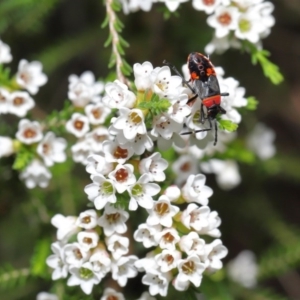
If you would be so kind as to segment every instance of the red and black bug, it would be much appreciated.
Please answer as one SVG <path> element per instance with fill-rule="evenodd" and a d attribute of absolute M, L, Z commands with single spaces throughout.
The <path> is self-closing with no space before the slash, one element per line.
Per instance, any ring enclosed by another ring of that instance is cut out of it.
<path fill-rule="evenodd" d="M 189 54 L 187 61 L 188 67 L 190 73 L 190 77 L 189 81 L 186 81 L 174 66 L 165 61 L 163 63 L 169 66 L 181 77 L 183 81 L 191 90 L 195 95 L 187 101 L 188 104 L 192 104 L 198 96 L 201 100 L 201 106 L 200 110 L 201 114 L 200 121 L 203 125 L 207 119 L 211 128 L 198 130 L 191 132 L 187 132 L 183 133 L 183 135 L 206 131 L 212 130 L 212 122 L 214 122 L 215 132 L 215 139 L 214 146 L 217 142 L 217 123 L 216 118 L 218 114 L 224 114 L 227 112 L 221 106 L 221 97 L 230 95 L 227 93 L 221 93 L 220 90 L 219 84 L 214 67 L 209 58 L 200 53 L 196 52 L 193 52 Z M 206 108 L 207 114 L 204 113 L 204 106 Z M 192 85 L 188 84 L 191 83 Z"/>

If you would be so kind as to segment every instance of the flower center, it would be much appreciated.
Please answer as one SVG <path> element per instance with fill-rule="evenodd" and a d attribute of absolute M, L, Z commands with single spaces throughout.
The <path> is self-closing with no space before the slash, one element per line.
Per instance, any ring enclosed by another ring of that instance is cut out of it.
<path fill-rule="evenodd" d="M 78 130 L 82 130 L 84 124 L 85 123 L 79 120 L 76 120 L 74 123 L 74 127 Z"/>
<path fill-rule="evenodd" d="M 105 299 L 110 300 L 117 300 L 120 298 L 113 295 L 110 295 Z"/>
<path fill-rule="evenodd" d="M 241 19 L 239 22 L 239 27 L 241 32 L 246 32 L 250 31 L 251 27 L 251 22 L 250 24 L 249 20 L 245 19 Z"/>
<path fill-rule="evenodd" d="M 128 150 L 126 149 L 124 149 L 118 146 L 115 150 L 114 154 L 113 154 L 116 159 L 122 158 L 123 159 L 127 158 L 128 154 Z"/>
<path fill-rule="evenodd" d="M 92 239 L 88 237 L 85 237 L 83 240 L 84 243 L 88 244 L 92 244 Z"/>
<path fill-rule="evenodd" d="M 186 162 L 180 166 L 180 170 L 183 172 L 187 172 L 191 169 L 191 165 L 190 162 Z"/>
<path fill-rule="evenodd" d="M 13 99 L 13 103 L 15 106 L 19 106 L 23 104 L 24 102 L 24 98 L 22 97 L 16 97 Z"/>
<path fill-rule="evenodd" d="M 119 169 L 115 174 L 115 177 L 118 182 L 124 182 L 128 179 L 128 175 L 129 175 L 127 170 L 122 168 L 123 169 Z"/>
<path fill-rule="evenodd" d="M 207 6 L 212 6 L 215 2 L 215 0 L 202 0 L 203 3 Z"/>
<path fill-rule="evenodd" d="M 89 269 L 85 268 L 81 267 L 83 268 L 80 268 L 79 273 L 80 277 L 84 279 L 89 279 L 93 277 L 93 272 Z"/>
<path fill-rule="evenodd" d="M 24 137 L 27 138 L 32 138 L 36 136 L 37 134 L 35 130 L 28 128 L 30 129 L 26 129 L 23 134 Z"/>
<path fill-rule="evenodd" d="M 96 142 L 100 143 L 108 139 L 108 136 L 106 135 L 101 135 L 95 134 L 94 133 L 93 138 Z"/>
<path fill-rule="evenodd" d="M 174 261 L 174 257 L 171 255 L 169 254 L 164 257 L 164 261 L 166 261 L 169 265 L 173 263 Z"/>
<path fill-rule="evenodd" d="M 141 123 L 142 121 L 142 119 L 137 112 L 132 112 L 131 114 L 130 112 L 129 118 L 130 122 L 136 124 L 134 125 Z"/>
<path fill-rule="evenodd" d="M 99 119 L 101 117 L 102 113 L 102 111 L 98 108 L 96 108 L 91 111 L 91 112 L 95 119 Z"/>
<path fill-rule="evenodd" d="M 28 83 L 30 81 L 31 77 L 29 74 L 24 72 L 25 73 L 21 73 L 20 78 L 26 83 Z"/>
<path fill-rule="evenodd" d="M 116 214 L 106 214 L 106 220 L 110 223 L 114 223 L 120 218 L 120 214 L 118 213 L 114 213 Z"/>
<path fill-rule="evenodd" d="M 76 259 L 81 260 L 83 256 L 82 255 L 81 251 L 77 248 L 73 250 L 73 253 L 76 258 Z"/>
<path fill-rule="evenodd" d="M 132 189 L 132 195 L 134 196 L 138 196 L 142 194 L 143 192 L 143 190 L 142 185 L 138 184 L 136 184 Z"/>
<path fill-rule="evenodd" d="M 155 205 L 155 210 L 158 215 L 163 215 L 169 212 L 169 205 L 166 203 L 159 203 Z"/>
<path fill-rule="evenodd" d="M 193 261 L 189 261 L 187 262 L 182 265 L 182 269 L 183 273 L 187 274 L 191 274 L 194 273 L 195 267 L 195 266 Z"/>
<path fill-rule="evenodd" d="M 48 143 L 44 143 L 42 146 L 42 151 L 44 155 L 45 153 L 45 155 L 49 153 L 51 148 L 49 144 Z"/>
<path fill-rule="evenodd" d="M 107 194 L 112 194 L 113 192 L 113 187 L 111 183 L 107 181 L 106 181 L 102 184 L 101 189 L 101 190 L 104 194 L 109 195 Z"/>
<path fill-rule="evenodd" d="M 91 221 L 91 217 L 89 216 L 85 216 L 85 217 L 81 219 L 81 222 L 85 224 L 89 224 Z"/>
<path fill-rule="evenodd" d="M 0 102 L 5 102 L 6 101 L 6 97 L 1 93 L 0 94 Z"/>
<path fill-rule="evenodd" d="M 171 243 L 174 241 L 174 236 L 169 232 L 167 233 L 164 235 L 163 234 L 163 238 L 166 242 Z"/>
<path fill-rule="evenodd" d="M 231 23 L 232 19 L 231 15 L 228 13 L 226 12 L 218 16 L 218 18 L 217 18 L 219 22 L 220 23 L 225 26 L 229 25 Z"/>

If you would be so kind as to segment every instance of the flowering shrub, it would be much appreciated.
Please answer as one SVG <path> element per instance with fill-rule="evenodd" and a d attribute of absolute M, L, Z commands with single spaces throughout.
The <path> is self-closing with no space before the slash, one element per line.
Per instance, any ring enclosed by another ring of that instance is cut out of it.
<path fill-rule="evenodd" d="M 91 71 L 69 76 L 68 99 L 63 109 L 40 121 L 34 120 L 28 114 L 35 105 L 34 97 L 48 79 L 40 62 L 21 59 L 17 73 L 12 77 L 3 66 L 0 84 L 0 114 L 13 114 L 20 118 L 15 136 L 0 136 L 0 157 L 15 155 L 13 166 L 28 189 L 46 188 L 55 177 L 50 171 L 53 166 L 67 162 L 68 158 L 84 166 L 91 180 L 82 190 L 87 199 L 87 208 L 75 215 L 65 216 L 57 211 L 50 221 L 56 229 L 56 241 L 51 243 L 51 253 L 45 260 L 52 271 L 52 280 L 65 279 L 66 286 L 79 286 L 84 294 L 90 295 L 101 285 L 101 299 L 126 299 L 124 295 L 107 282 L 110 277 L 122 288 L 126 287 L 131 278 L 138 276 L 145 291 L 139 299 L 155 299 L 151 296 L 169 297 L 173 289 L 191 296 L 202 291 L 202 281 L 223 268 L 223 259 L 228 255 L 228 250 L 221 240 L 221 219 L 210 203 L 214 190 L 206 185 L 206 174 L 213 173 L 220 188 L 225 191 L 233 188 L 241 182 L 237 161 L 252 159 L 255 154 L 262 160 L 272 157 L 276 151 L 273 145 L 274 133 L 263 125 L 258 125 L 248 139 L 247 145 L 232 154 L 234 144 L 237 137 L 236 128 L 243 120 L 241 110 L 253 110 L 258 102 L 252 97 L 246 97 L 246 89 L 240 86 L 238 80 L 232 77 L 224 77 L 225 71 L 220 67 L 215 67 L 221 92 L 230 94 L 222 98 L 222 106 L 227 113 L 217 117 L 219 132 L 218 143 L 214 146 L 214 131 L 208 129 L 208 124 L 200 122 L 200 108 L 202 100 L 198 95 L 192 106 L 188 103 L 193 94 L 183 78 L 190 80 L 187 64 L 182 66 L 183 77 L 173 73 L 168 65 L 155 66 L 149 61 L 135 64 L 131 67 L 123 58 L 123 47 L 128 45 L 120 35 L 122 24 L 115 14 L 120 5 L 106 0 L 107 16 L 103 24 L 108 26 L 110 34 L 106 45 L 112 45 L 111 66 L 117 67 L 115 80 L 97 80 Z M 267 76 L 274 82 L 279 83 L 282 79 L 277 67 L 266 59 L 267 54 L 262 49 L 261 39 L 267 36 L 274 23 L 273 6 L 270 2 L 256 1 L 207 1 L 193 0 L 192 7 L 209 15 L 207 22 L 215 31 L 215 36 L 205 49 L 207 53 L 222 52 L 230 47 L 243 48 L 250 51 L 253 59 L 260 62 Z M 141 10 L 150 11 L 154 1 L 121 0 L 121 4 L 125 13 Z M 0 64 L 6 64 L 12 60 L 9 46 L 0 40 Z M 232 276 L 247 287 L 254 287 L 256 270 L 249 280 Z M 171 12 L 175 11 L 184 0 L 176 1 L 163 1 Z M 42 292 L 37 295 L 37 300 L 60 299 L 56 295 Z M 262 146 L 261 139 L 269 141 Z M 78 288 L 77 295 L 83 295 Z M 129 75 L 132 68 L 134 77 Z"/>

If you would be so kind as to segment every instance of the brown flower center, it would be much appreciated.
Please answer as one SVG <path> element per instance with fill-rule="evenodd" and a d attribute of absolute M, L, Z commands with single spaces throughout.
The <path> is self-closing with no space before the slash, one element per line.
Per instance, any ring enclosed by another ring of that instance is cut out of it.
<path fill-rule="evenodd" d="M 122 158 L 123 159 L 128 157 L 128 150 L 126 149 L 124 149 L 118 146 L 115 150 L 114 154 L 113 154 L 116 159 Z"/>
<path fill-rule="evenodd" d="M 129 175 L 127 170 L 123 168 L 121 169 L 120 169 L 115 173 L 115 177 L 118 182 L 125 182 L 127 180 L 128 176 Z"/>
<path fill-rule="evenodd" d="M 30 128 L 28 129 L 26 129 L 23 134 L 24 137 L 27 138 L 32 138 L 36 136 L 37 135 L 36 131 Z"/>
<path fill-rule="evenodd" d="M 155 208 L 156 213 L 159 215 L 163 215 L 169 212 L 169 205 L 165 203 L 158 203 L 157 205 L 156 203 L 154 210 Z"/>
<path fill-rule="evenodd" d="M 229 25 L 231 23 L 232 19 L 231 15 L 228 13 L 226 12 L 222 14 L 217 18 L 220 24 L 221 22 L 221 24 L 226 26 Z"/>

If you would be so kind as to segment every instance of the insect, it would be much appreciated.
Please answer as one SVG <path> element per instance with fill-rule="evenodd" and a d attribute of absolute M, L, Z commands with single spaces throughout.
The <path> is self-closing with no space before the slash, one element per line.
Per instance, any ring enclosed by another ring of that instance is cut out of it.
<path fill-rule="evenodd" d="M 183 81 L 190 89 L 195 95 L 188 100 L 187 104 L 191 104 L 198 96 L 201 100 L 200 114 L 201 113 L 200 121 L 203 125 L 207 119 L 210 127 L 206 129 L 196 130 L 195 131 L 182 133 L 184 135 L 200 132 L 212 130 L 214 121 L 215 133 L 215 137 L 214 146 L 217 142 L 217 130 L 218 130 L 216 118 L 218 114 L 224 114 L 226 113 L 225 109 L 221 107 L 221 97 L 230 95 L 227 93 L 221 93 L 220 90 L 219 84 L 214 67 L 209 58 L 200 53 L 196 52 L 193 52 L 189 54 L 187 61 L 188 67 L 190 73 L 190 77 L 189 81 L 186 81 L 176 68 L 176 67 L 166 61 L 162 62 L 167 65 L 173 69 L 175 73 L 181 77 Z M 205 116 L 204 110 L 205 106 L 207 112 Z M 191 82 L 192 85 L 188 84 Z"/>

